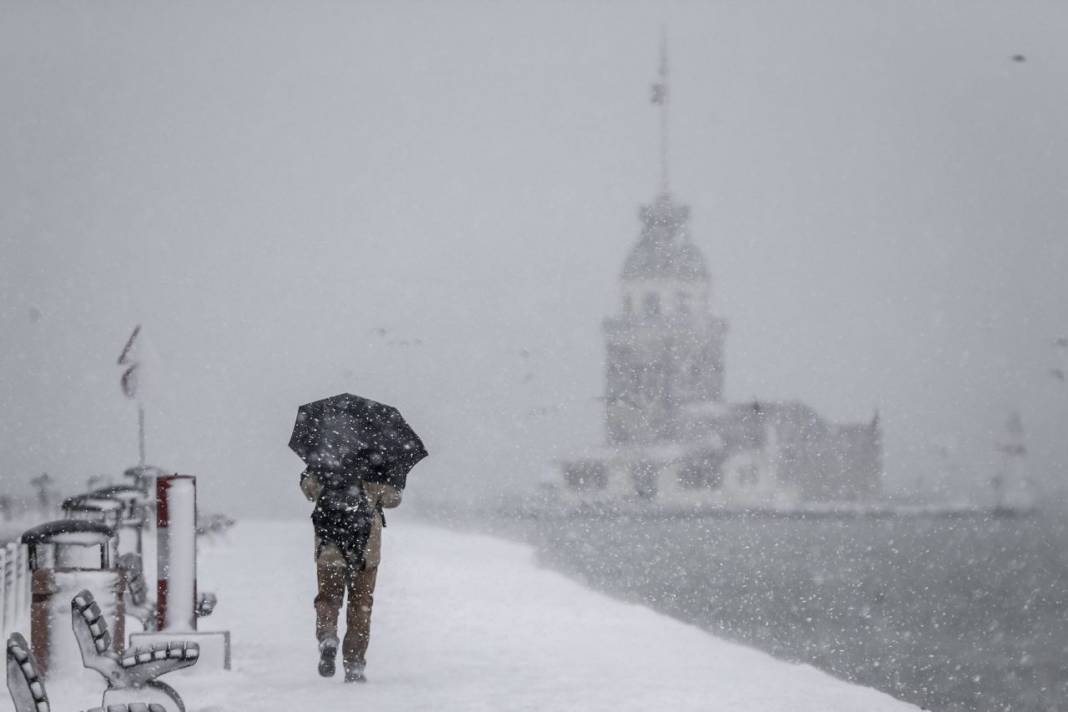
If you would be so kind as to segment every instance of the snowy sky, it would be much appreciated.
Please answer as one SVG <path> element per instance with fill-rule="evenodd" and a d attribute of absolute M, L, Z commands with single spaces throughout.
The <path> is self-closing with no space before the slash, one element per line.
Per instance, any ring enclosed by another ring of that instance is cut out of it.
<path fill-rule="evenodd" d="M 346 389 L 399 406 L 425 438 L 432 455 L 412 476 L 412 492 L 461 499 L 518 490 L 537 479 L 549 458 L 601 439 L 602 319 L 616 308 L 618 271 L 638 229 L 637 208 L 657 186 L 656 114 L 648 102 L 662 21 L 670 35 L 673 73 L 673 184 L 714 273 L 715 310 L 729 320 L 727 390 L 730 399 L 803 399 L 834 419 L 868 419 L 877 406 L 884 416 L 889 487 L 934 486 L 946 448 L 965 492 L 985 487 L 995 461 L 993 443 L 1010 409 L 1019 408 L 1028 432 L 1032 469 L 1048 488 L 1058 488 L 1068 466 L 1068 387 L 1048 373 L 1068 366 L 1051 341 L 1068 333 L 1068 105 L 1063 99 L 1068 70 L 1068 4 L 965 1 L 634 3 L 34 3 L 0 0 L 0 490 L 21 492 L 29 476 L 46 469 L 73 489 L 91 475 L 117 472 L 136 459 L 136 411 L 120 395 L 115 358 L 134 323 L 143 322 L 150 341 L 149 452 L 152 462 L 201 476 L 202 497 L 231 512 L 294 514 L 305 509 L 294 484 L 301 464 L 285 447 L 297 404 Z"/>

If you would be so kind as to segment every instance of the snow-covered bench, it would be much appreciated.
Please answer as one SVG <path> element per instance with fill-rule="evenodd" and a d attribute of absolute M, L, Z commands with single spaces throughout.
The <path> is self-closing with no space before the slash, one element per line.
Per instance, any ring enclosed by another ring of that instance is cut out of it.
<path fill-rule="evenodd" d="M 6 660 L 7 668 L 7 684 L 14 706 L 15 712 L 50 712 L 50 704 L 44 683 L 39 674 L 35 660 L 26 641 L 22 635 L 15 633 L 10 636 L 7 642 Z M 134 702 L 127 704 L 110 705 L 90 709 L 88 712 L 166 712 L 166 708 L 158 704 L 139 702 Z"/>
<path fill-rule="evenodd" d="M 126 613 L 136 618 L 142 624 L 144 631 L 155 631 L 157 608 L 155 603 L 148 598 L 147 583 L 144 576 L 142 559 L 140 555 L 130 552 L 119 557 L 118 562 L 125 574 L 128 597 L 126 601 Z M 203 618 L 211 615 L 217 603 L 217 596 L 210 592 L 204 592 L 199 594 L 195 611 L 198 618 Z"/>
<path fill-rule="evenodd" d="M 171 712 L 184 712 L 184 705 L 176 691 L 156 678 L 169 672 L 194 665 L 199 659 L 199 646 L 194 642 L 179 641 L 127 649 L 121 657 L 111 650 L 111 637 L 105 617 L 90 591 L 84 589 L 72 599 L 72 625 L 85 667 L 99 672 L 107 681 L 108 687 L 103 696 L 103 707 L 108 709 L 112 705 L 147 701 Z"/>

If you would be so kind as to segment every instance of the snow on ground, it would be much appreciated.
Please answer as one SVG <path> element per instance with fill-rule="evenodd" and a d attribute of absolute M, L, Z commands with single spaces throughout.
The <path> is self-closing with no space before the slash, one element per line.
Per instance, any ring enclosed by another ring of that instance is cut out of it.
<path fill-rule="evenodd" d="M 368 659 L 369 684 L 356 686 L 317 677 L 313 611 L 314 579 L 310 522 L 240 522 L 224 541 L 201 548 L 201 588 L 219 593 L 219 609 L 201 628 L 233 631 L 233 671 L 197 677 L 165 677 L 181 693 L 190 712 L 230 711 L 290 712 L 295 709 L 402 711 L 667 711 L 891 712 L 917 709 L 876 691 L 847 684 L 808 666 L 787 664 L 651 611 L 592 592 L 558 574 L 537 568 L 531 548 L 486 537 L 461 534 L 393 518 L 386 532 Z"/>

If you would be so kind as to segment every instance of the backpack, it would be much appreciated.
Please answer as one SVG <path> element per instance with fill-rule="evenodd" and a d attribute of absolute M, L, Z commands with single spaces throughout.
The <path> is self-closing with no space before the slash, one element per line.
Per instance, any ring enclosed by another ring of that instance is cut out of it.
<path fill-rule="evenodd" d="M 363 569 L 367 544 L 370 537 L 376 510 L 362 483 L 358 482 L 350 486 L 342 488 L 328 488 L 321 493 L 311 516 L 315 531 L 320 543 L 318 555 L 323 544 L 330 543 L 338 547 L 348 566 Z"/>

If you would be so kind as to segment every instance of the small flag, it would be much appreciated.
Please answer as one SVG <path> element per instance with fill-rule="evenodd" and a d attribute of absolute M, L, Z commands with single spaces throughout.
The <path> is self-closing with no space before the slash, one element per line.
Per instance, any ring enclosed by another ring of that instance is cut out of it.
<path fill-rule="evenodd" d="M 655 105 L 665 105 L 667 98 L 667 85 L 663 82 L 656 82 L 651 87 L 651 103 Z"/>
<path fill-rule="evenodd" d="M 140 364 L 137 354 L 137 340 L 142 326 L 137 324 L 127 341 L 116 363 L 121 366 L 127 366 L 122 375 L 120 381 L 121 388 L 126 397 L 132 399 L 136 398 L 138 385 L 138 371 Z"/>
<path fill-rule="evenodd" d="M 135 343 L 139 334 L 141 329 L 141 325 L 136 325 L 125 345 L 117 361 L 118 365 L 126 365 L 130 363 L 135 363 Z"/>
<path fill-rule="evenodd" d="M 660 53 L 660 60 L 658 70 L 658 80 L 652 84 L 651 91 L 651 103 L 655 105 L 666 105 L 668 98 L 668 56 L 666 31 L 662 30 Z"/>
<path fill-rule="evenodd" d="M 120 382 L 122 390 L 125 396 L 130 399 L 135 399 L 137 394 L 138 374 L 138 364 L 133 364 L 126 369 L 122 374 Z"/>

